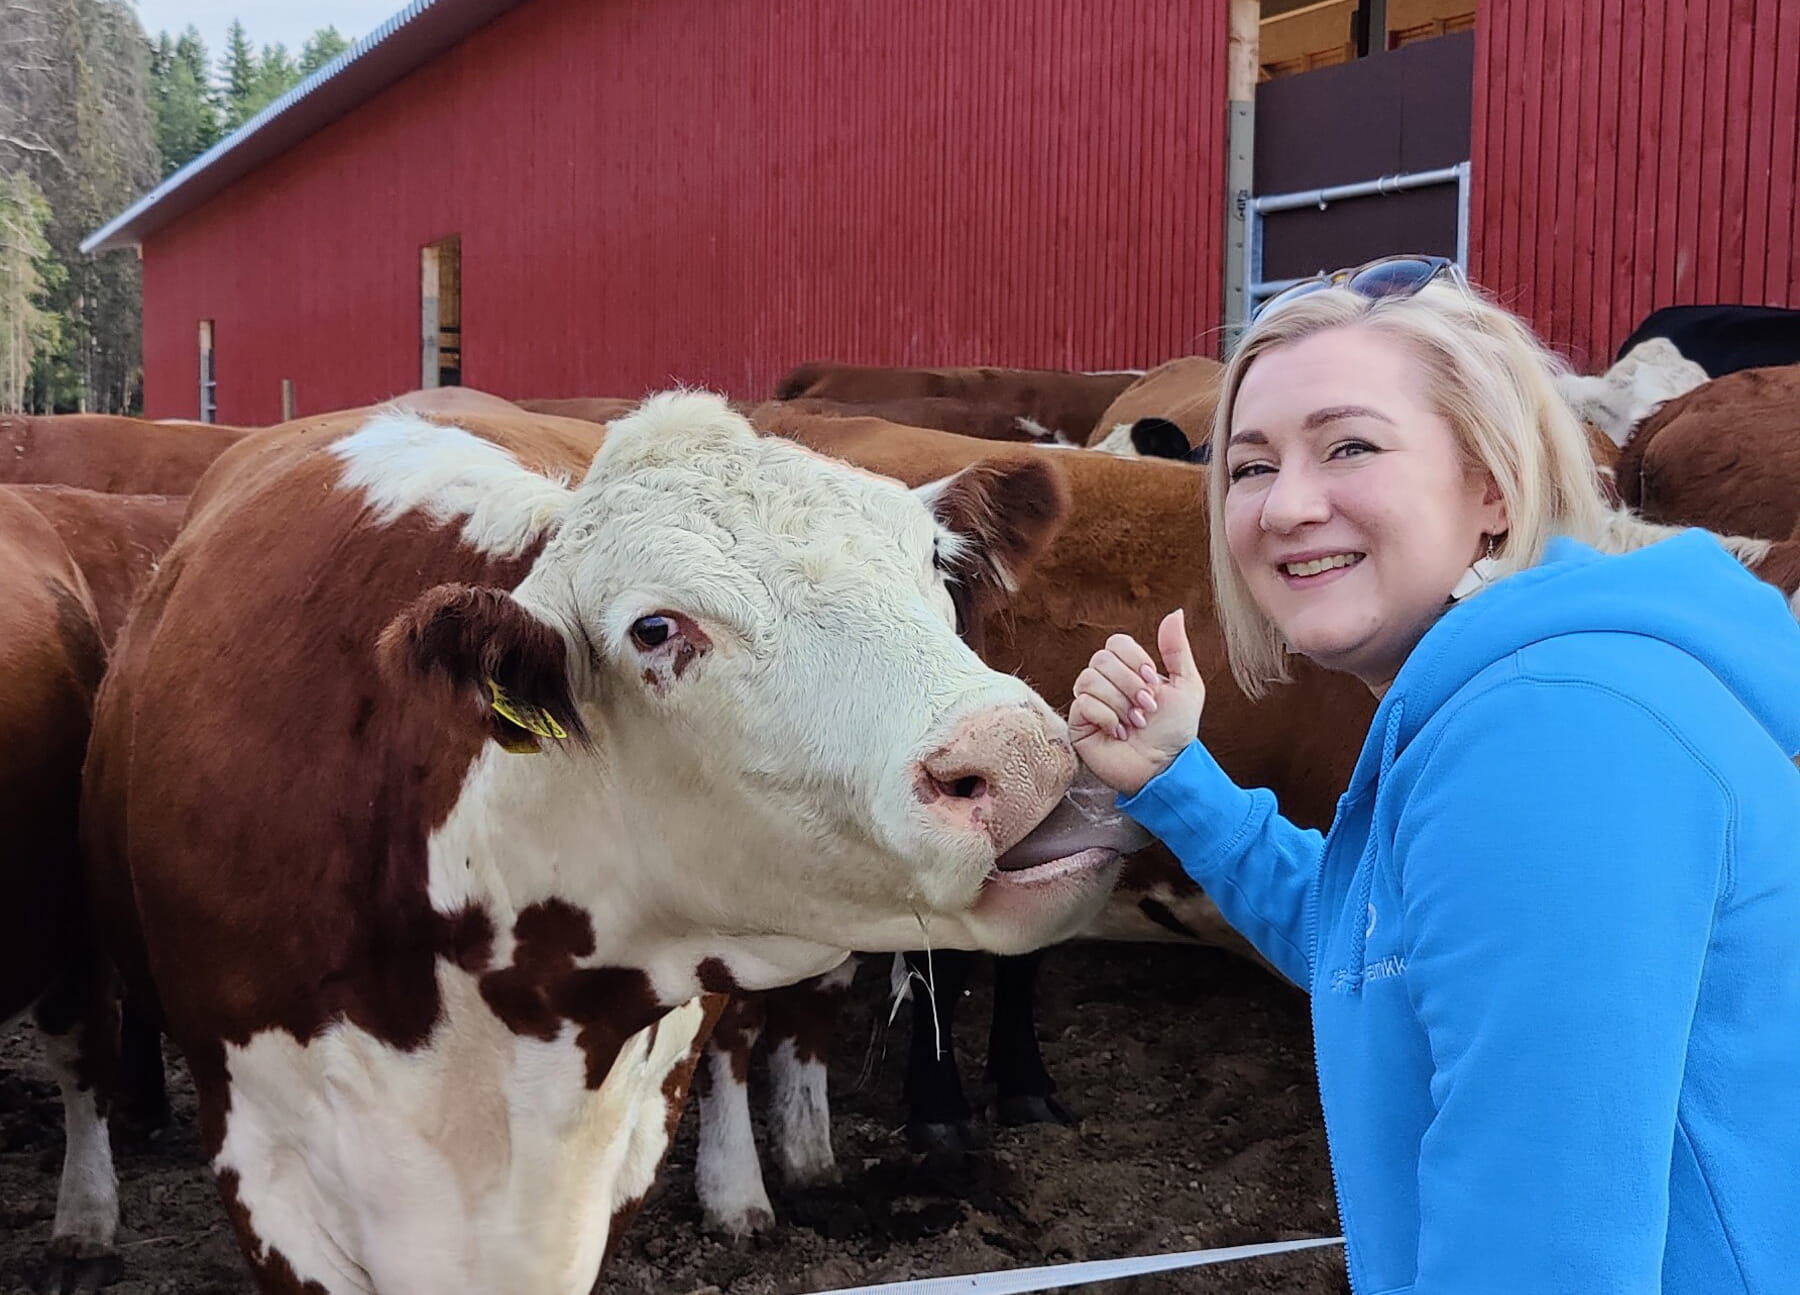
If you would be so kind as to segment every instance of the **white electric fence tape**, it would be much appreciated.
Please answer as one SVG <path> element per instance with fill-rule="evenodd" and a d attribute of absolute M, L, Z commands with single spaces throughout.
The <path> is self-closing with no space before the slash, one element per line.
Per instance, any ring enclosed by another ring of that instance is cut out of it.
<path fill-rule="evenodd" d="M 1269 1243 L 1108 1260 L 1079 1262 L 978 1274 L 912 1280 L 823 1291 L 816 1295 L 1023 1295 L 1133 1276 L 1211 1265 L 1326 1246 L 1342 1245 L 1342 1236 Z"/>

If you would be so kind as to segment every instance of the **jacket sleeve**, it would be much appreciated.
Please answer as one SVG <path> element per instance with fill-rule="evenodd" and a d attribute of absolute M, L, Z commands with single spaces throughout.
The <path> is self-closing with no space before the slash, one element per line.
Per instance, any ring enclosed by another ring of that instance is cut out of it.
<path fill-rule="evenodd" d="M 1433 1117 L 1421 1144 L 1417 1295 L 1476 1295 L 1526 1291 L 1613 1295 L 1660 1290 L 1678 1099 L 1714 910 L 1725 881 L 1729 819 L 1726 787 L 1678 734 L 1642 705 L 1598 683 L 1524 679 L 1493 687 L 1450 717 L 1398 814 L 1395 861 L 1401 877 L 1406 985 L 1431 1047 Z"/>
<path fill-rule="evenodd" d="M 1268 790 L 1246 790 L 1234 784 L 1198 740 L 1130 798 L 1121 798 L 1118 805 L 1169 847 L 1189 875 L 1207 892 L 1224 917 L 1293 982 L 1306 990 L 1312 986 L 1312 891 L 1323 856 L 1323 836 L 1315 830 L 1301 829 L 1278 814 L 1274 797 Z"/>

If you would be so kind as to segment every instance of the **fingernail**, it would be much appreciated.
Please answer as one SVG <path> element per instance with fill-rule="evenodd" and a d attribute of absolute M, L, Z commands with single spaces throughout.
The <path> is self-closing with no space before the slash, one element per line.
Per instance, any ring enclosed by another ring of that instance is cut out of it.
<path fill-rule="evenodd" d="M 1128 734 L 1122 725 L 1115 725 L 1113 732 L 1115 739 L 1122 742 L 1128 740 Z"/>
<path fill-rule="evenodd" d="M 1158 676 L 1154 668 L 1148 665 L 1140 666 L 1140 672 L 1145 679 L 1147 683 L 1154 687 L 1158 681 Z"/>
<path fill-rule="evenodd" d="M 1157 706 L 1153 695 L 1147 691 L 1141 691 L 1136 698 L 1142 710 L 1148 713 L 1155 713 Z"/>
<path fill-rule="evenodd" d="M 1135 707 L 1130 712 L 1130 720 L 1133 726 L 1139 728 L 1145 727 L 1147 720 L 1142 710 Z"/>

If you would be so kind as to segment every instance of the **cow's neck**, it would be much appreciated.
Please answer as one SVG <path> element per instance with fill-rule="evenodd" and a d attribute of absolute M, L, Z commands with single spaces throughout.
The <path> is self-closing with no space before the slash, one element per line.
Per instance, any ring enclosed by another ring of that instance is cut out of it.
<path fill-rule="evenodd" d="M 455 808 L 430 841 L 430 890 L 433 907 L 449 916 L 471 907 L 485 911 L 494 926 L 493 964 L 504 967 L 515 960 L 522 939 L 541 933 L 545 911 L 552 908 L 575 923 L 569 934 L 586 942 L 572 957 L 582 968 L 624 968 L 643 973 L 648 997 L 663 1009 L 704 992 L 770 988 L 822 973 L 841 962 L 846 950 L 785 936 L 727 933 L 721 930 L 735 914 L 700 911 L 697 897 L 721 868 L 760 875 L 755 861 L 793 851 L 792 837 L 760 819 L 755 805 L 723 806 L 712 796 L 670 803 L 667 787 L 698 783 L 664 773 L 654 779 L 609 769 L 605 759 L 556 751 L 516 756 L 490 746 L 473 763 Z"/>

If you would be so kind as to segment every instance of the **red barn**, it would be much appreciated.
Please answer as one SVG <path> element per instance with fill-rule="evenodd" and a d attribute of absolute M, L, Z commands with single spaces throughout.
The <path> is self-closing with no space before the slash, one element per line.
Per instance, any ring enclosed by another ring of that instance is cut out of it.
<path fill-rule="evenodd" d="M 1219 348 L 1224 324 L 1241 316 L 1244 285 L 1406 247 L 1465 252 L 1473 272 L 1580 362 L 1599 362 L 1650 307 L 1700 299 L 1792 304 L 1800 280 L 1795 158 L 1800 149 L 1800 7 L 1782 0 L 1313 0 L 911 0 L 420 0 L 92 237 L 90 250 L 138 245 L 144 262 L 146 413 L 252 423 L 328 408 L 456 380 L 507 395 L 631 395 L 679 380 L 755 396 L 802 359 L 1118 368 Z M 1402 172 L 1444 183 L 1378 202 L 1295 203 L 1245 222 L 1252 195 L 1302 192 Z"/>

